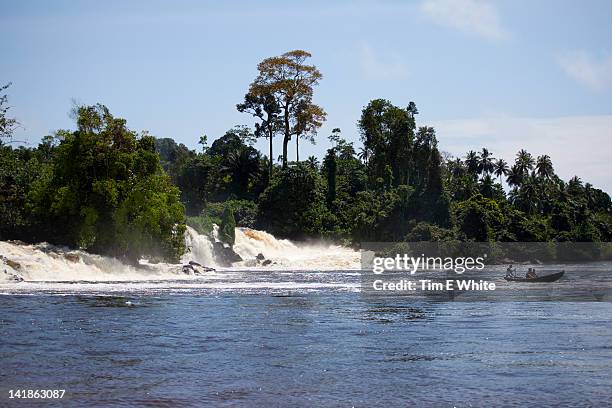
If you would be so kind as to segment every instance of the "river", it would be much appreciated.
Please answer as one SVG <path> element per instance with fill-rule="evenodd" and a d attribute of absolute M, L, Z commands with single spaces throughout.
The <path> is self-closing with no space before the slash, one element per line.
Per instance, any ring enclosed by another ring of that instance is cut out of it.
<path fill-rule="evenodd" d="M 0 285 L 0 311 L 0 405 L 23 406 L 23 401 L 7 398 L 9 389 L 66 389 L 65 398 L 43 404 L 62 406 L 154 406 L 158 407 L 237 406 L 531 406 L 603 406 L 612 403 L 612 304 L 608 302 L 459 302 L 437 302 L 400 296 L 375 298 L 363 296 L 359 288 L 359 274 L 355 271 L 303 271 L 227 270 L 209 276 L 175 280 L 106 282 L 26 282 Z"/>

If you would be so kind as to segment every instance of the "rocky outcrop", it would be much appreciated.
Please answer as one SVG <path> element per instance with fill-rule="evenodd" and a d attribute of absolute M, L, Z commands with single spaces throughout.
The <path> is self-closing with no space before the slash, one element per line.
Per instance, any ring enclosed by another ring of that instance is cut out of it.
<path fill-rule="evenodd" d="M 213 272 L 216 270 L 213 268 L 204 266 L 194 261 L 190 261 L 189 263 L 182 266 L 182 271 L 184 274 L 191 275 L 202 275 L 205 273 L 209 272 Z"/>
<path fill-rule="evenodd" d="M 18 263 L 18 262 L 10 260 L 10 259 L 3 257 L 3 260 L 6 265 L 17 271 L 17 270 L 21 270 L 21 264 Z"/>
<path fill-rule="evenodd" d="M 241 256 L 236 253 L 231 247 L 221 242 L 213 242 L 213 251 L 216 263 L 221 266 L 227 267 L 231 266 L 235 262 L 239 262 L 243 260 Z"/>
<path fill-rule="evenodd" d="M 78 263 L 80 260 L 80 259 L 79 255 L 71 253 L 68 253 L 64 255 L 64 258 L 69 261 L 74 263 Z"/>
<path fill-rule="evenodd" d="M 7 266 L 16 272 L 22 270 L 22 266 L 18 262 L 11 260 L 4 256 L 0 255 L 0 261 L 6 266 Z M 11 282 L 20 282 L 24 281 L 24 278 L 18 274 L 3 268 L 4 279 Z"/>

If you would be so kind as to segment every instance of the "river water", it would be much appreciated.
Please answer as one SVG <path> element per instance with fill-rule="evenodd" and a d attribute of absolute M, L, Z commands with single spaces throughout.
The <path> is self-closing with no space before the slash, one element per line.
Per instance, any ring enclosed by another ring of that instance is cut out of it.
<path fill-rule="evenodd" d="M 444 302 L 398 296 L 387 297 L 363 296 L 358 271 L 309 271 L 227 270 L 205 276 L 177 280 L 104 282 L 44 281 L 0 284 L 0 406 L 29 406 L 33 402 L 7 398 L 11 389 L 66 389 L 63 400 L 36 402 L 44 406 L 153 406 L 157 407 L 242 406 L 386 406 L 537 406 L 604 406 L 612 404 L 612 304 L 608 301 L 585 302 L 495 301 Z M 555 285 L 572 283 L 571 276 Z"/>

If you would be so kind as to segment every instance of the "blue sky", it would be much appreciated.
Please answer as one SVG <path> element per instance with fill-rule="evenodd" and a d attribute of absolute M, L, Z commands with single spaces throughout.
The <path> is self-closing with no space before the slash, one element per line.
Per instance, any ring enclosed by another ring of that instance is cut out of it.
<path fill-rule="evenodd" d="M 252 118 L 234 110 L 255 75 L 259 60 L 297 48 L 308 50 L 324 76 L 314 98 L 329 114 L 316 145 L 301 144 L 301 156 L 320 155 L 329 147 L 326 137 L 332 128 L 340 126 L 346 139 L 358 141 L 356 122 L 364 105 L 373 98 L 385 98 L 402 107 L 414 100 L 420 110 L 419 125 L 433 125 L 437 130 L 441 149 L 459 156 L 487 145 L 494 154 L 510 160 L 518 149 L 526 148 L 535 154 L 550 154 L 558 172 L 564 179 L 576 175 L 612 192 L 612 169 L 609 158 L 612 142 L 612 1 L 553 1 L 421 0 L 417 1 L 310 1 L 306 2 L 248 1 L 207 2 L 203 1 L 2 1 L 0 20 L 0 82 L 13 82 L 9 95 L 13 113 L 24 124 L 16 137 L 34 143 L 57 128 L 73 128 L 68 113 L 74 100 L 83 104 L 105 103 L 115 115 L 125 117 L 133 130 L 147 130 L 158 137 L 171 137 L 194 148 L 201 133 L 214 139 L 236 124 L 252 125 Z M 256 145 L 266 151 L 264 140 Z M 281 152 L 278 138 L 275 152 Z"/>

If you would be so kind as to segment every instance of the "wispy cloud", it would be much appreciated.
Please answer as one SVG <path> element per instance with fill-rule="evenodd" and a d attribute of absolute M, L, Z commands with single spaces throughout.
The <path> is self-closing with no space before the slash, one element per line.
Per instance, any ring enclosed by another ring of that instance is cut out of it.
<path fill-rule="evenodd" d="M 464 156 L 467 151 L 487 147 L 498 157 L 502 157 L 508 161 L 513 159 L 519 149 L 524 148 L 535 155 L 547 154 L 551 156 L 557 173 L 566 180 L 576 175 L 607 191 L 612 191 L 612 167 L 609 160 L 609 153 L 612 149 L 612 115 L 599 115 L 597 116 L 577 116 L 550 118 L 493 118 L 446 120 L 431 123 L 435 127 L 443 149 L 458 157 Z"/>
<path fill-rule="evenodd" d="M 421 4 L 420 9 L 426 16 L 439 25 L 457 29 L 464 32 L 477 35 L 491 41 L 500 41 L 510 39 L 510 33 L 502 26 L 497 9 L 491 4 L 484 0 L 424 0 Z"/>
<path fill-rule="evenodd" d="M 598 59 L 584 51 L 572 51 L 561 55 L 558 59 L 559 64 L 566 74 L 578 82 L 595 91 L 601 91 L 607 88 L 612 82 L 612 56 L 610 55 Z"/>
<path fill-rule="evenodd" d="M 400 60 L 398 56 L 394 56 L 383 58 L 376 54 L 372 47 L 367 44 L 363 44 L 361 48 L 361 66 L 366 76 L 376 79 L 400 79 L 408 76 L 408 67 Z"/>

